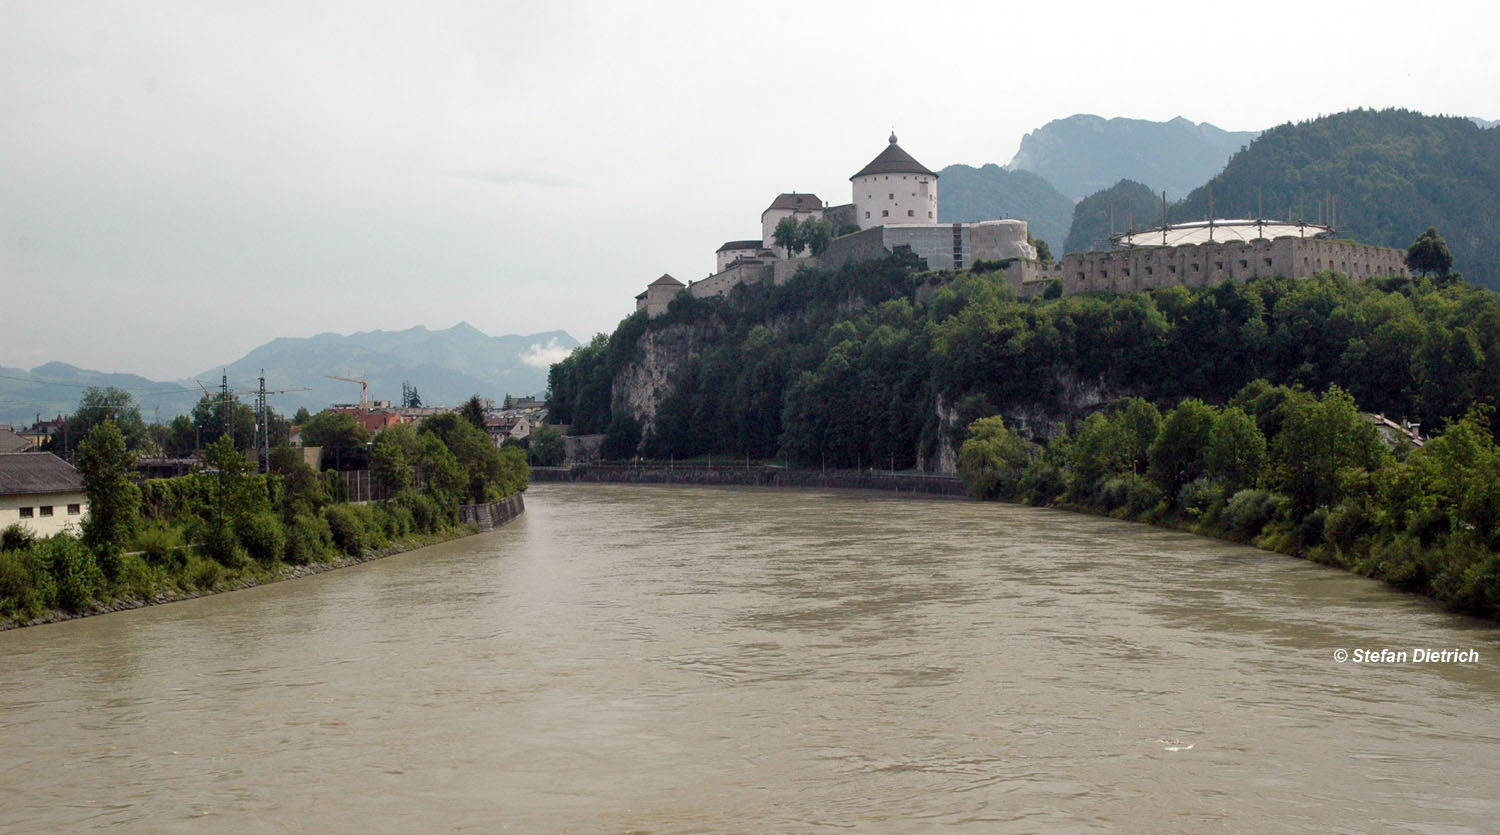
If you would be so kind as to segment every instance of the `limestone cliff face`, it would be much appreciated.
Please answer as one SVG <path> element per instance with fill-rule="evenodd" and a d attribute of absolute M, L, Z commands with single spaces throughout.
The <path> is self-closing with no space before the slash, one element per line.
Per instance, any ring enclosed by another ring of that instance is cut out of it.
<path fill-rule="evenodd" d="M 718 335 L 717 329 L 702 323 L 670 325 L 664 328 L 647 330 L 638 341 L 631 359 L 613 377 L 612 408 L 616 413 L 626 412 L 640 422 L 644 435 L 654 430 L 655 414 L 660 403 L 675 391 L 683 367 Z"/>
<path fill-rule="evenodd" d="M 1132 392 L 1114 390 L 1098 379 L 1086 380 L 1071 374 L 1056 374 L 1052 379 L 1052 387 L 1057 396 L 1051 403 L 1038 400 L 1012 406 L 999 411 L 1006 425 L 1024 438 L 1039 444 L 1045 444 L 1071 424 L 1121 398 L 1131 396 Z M 956 475 L 958 446 L 955 442 L 963 433 L 962 419 L 957 408 L 940 394 L 936 399 L 934 406 L 939 426 L 937 447 L 927 463 L 929 470 L 939 474 Z"/>

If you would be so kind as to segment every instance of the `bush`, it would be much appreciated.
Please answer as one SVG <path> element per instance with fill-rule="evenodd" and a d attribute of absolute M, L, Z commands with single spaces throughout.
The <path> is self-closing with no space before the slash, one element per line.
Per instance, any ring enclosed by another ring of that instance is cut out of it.
<path fill-rule="evenodd" d="M 233 530 L 226 522 L 211 522 L 203 527 L 203 549 L 205 553 L 223 566 L 234 568 L 242 566 L 246 562 L 246 557 Z"/>
<path fill-rule="evenodd" d="M 415 518 L 412 510 L 404 505 L 392 502 L 382 507 L 382 511 L 387 521 L 386 531 L 389 539 L 403 538 L 411 534 L 415 527 Z"/>
<path fill-rule="evenodd" d="M 1246 489 L 1233 494 L 1221 517 L 1225 530 L 1246 542 L 1257 537 L 1269 522 L 1284 514 L 1289 505 L 1288 497 L 1263 489 Z"/>
<path fill-rule="evenodd" d="M 366 530 L 360 515 L 353 506 L 346 504 L 334 504 L 324 508 L 323 515 L 330 527 L 333 543 L 348 556 L 360 556 L 364 551 L 368 538 Z"/>
<path fill-rule="evenodd" d="M 287 527 L 286 559 L 291 562 L 305 564 L 318 561 L 326 554 L 333 541 L 330 525 L 324 517 L 305 513 L 298 513 Z"/>
<path fill-rule="evenodd" d="M 183 577 L 190 587 L 198 590 L 209 591 L 213 590 L 223 577 L 223 566 L 216 560 L 203 558 L 195 556 L 189 556 Z"/>
<path fill-rule="evenodd" d="M 27 550 L 9 549 L 0 552 L 0 615 L 26 621 L 56 606 L 56 585 L 45 564 L 35 552 Z"/>
<path fill-rule="evenodd" d="M 23 527 L 18 523 L 13 523 L 0 532 L 0 551 L 16 551 L 28 549 L 35 541 L 35 535 L 28 529 Z"/>
<path fill-rule="evenodd" d="M 408 502 L 413 518 L 413 522 L 417 530 L 425 532 L 436 532 L 443 524 L 444 520 L 442 510 L 437 501 L 428 495 L 414 495 Z"/>
<path fill-rule="evenodd" d="M 281 557 L 286 547 L 286 534 L 280 521 L 274 514 L 267 510 L 240 518 L 236 522 L 236 535 L 239 542 L 252 558 L 262 563 L 270 563 Z"/>
<path fill-rule="evenodd" d="M 1206 477 L 1200 477 L 1183 486 L 1177 497 L 1177 506 L 1188 515 L 1200 519 L 1217 503 L 1223 500 L 1223 487 L 1217 482 Z"/>
<path fill-rule="evenodd" d="M 105 588 L 105 577 L 93 555 L 83 543 L 77 539 L 66 535 L 57 535 L 38 542 L 34 547 L 34 552 L 40 559 L 56 584 L 56 605 L 69 612 L 80 612 L 92 604 Z"/>
<path fill-rule="evenodd" d="M 1142 515 L 1154 509 L 1160 504 L 1162 497 L 1160 489 L 1152 482 L 1142 475 L 1131 473 L 1113 477 L 1105 481 L 1100 490 L 1100 500 L 1104 509 L 1112 513 L 1118 510 L 1123 511 L 1123 515 L 1134 517 Z"/>
<path fill-rule="evenodd" d="M 159 572 L 148 565 L 141 555 L 133 554 L 122 555 L 118 585 L 120 593 L 142 599 L 152 597 L 161 585 Z"/>
<path fill-rule="evenodd" d="M 1028 469 L 1024 481 L 1028 502 L 1035 506 L 1050 505 L 1067 490 L 1067 483 L 1061 470 L 1055 465 L 1036 459 Z"/>
<path fill-rule="evenodd" d="M 1346 499 L 1328 514 L 1325 524 L 1325 537 L 1328 542 L 1337 548 L 1340 554 L 1346 557 L 1352 554 L 1359 539 L 1370 533 L 1374 528 L 1363 503 L 1354 499 Z"/>
<path fill-rule="evenodd" d="M 186 553 L 179 547 L 182 543 L 177 529 L 163 523 L 147 523 L 137 532 L 136 547 L 143 552 L 142 556 L 148 565 L 173 571 L 179 571 L 186 565 Z"/>

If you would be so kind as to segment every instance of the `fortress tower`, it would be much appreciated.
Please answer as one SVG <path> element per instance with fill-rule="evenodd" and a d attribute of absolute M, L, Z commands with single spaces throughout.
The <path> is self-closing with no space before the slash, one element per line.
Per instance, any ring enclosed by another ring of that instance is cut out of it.
<path fill-rule="evenodd" d="M 892 132 L 887 148 L 851 178 L 856 222 L 861 230 L 883 225 L 910 224 L 937 225 L 937 183 L 938 175 L 918 162 L 898 145 L 896 135 Z"/>

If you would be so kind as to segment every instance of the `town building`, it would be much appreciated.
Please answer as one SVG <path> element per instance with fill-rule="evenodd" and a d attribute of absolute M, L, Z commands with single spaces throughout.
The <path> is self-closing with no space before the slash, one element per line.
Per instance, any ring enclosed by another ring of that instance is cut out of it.
<path fill-rule="evenodd" d="M 87 516 L 88 502 L 79 473 L 69 464 L 51 453 L 0 453 L 0 529 L 16 524 L 37 536 L 44 537 L 67 531 L 80 532 L 82 523 Z"/>
<path fill-rule="evenodd" d="M 13 453 L 34 451 L 38 446 L 31 438 L 17 433 L 11 426 L 0 426 L 0 454 L 7 453 Z"/>

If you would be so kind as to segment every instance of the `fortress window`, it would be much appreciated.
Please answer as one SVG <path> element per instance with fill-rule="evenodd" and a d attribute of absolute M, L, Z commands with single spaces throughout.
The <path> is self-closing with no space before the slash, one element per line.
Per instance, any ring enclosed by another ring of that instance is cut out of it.
<path fill-rule="evenodd" d="M 871 217 L 871 213 L 867 210 L 864 215 L 867 220 Z"/>
<path fill-rule="evenodd" d="M 1174 274 L 1177 272 L 1176 265 L 1169 265 L 1168 267 L 1169 273 Z"/>
<path fill-rule="evenodd" d="M 1223 270 L 1224 266 L 1223 261 L 1215 261 L 1215 270 Z"/>
<path fill-rule="evenodd" d="M 889 215 L 889 210 L 882 210 L 882 217 L 888 217 Z"/>
<path fill-rule="evenodd" d="M 930 210 L 928 213 L 929 220 L 930 219 L 933 217 L 933 214 Z"/>
<path fill-rule="evenodd" d="M 1272 259 L 1268 257 L 1263 259 L 1264 261 L 1264 265 L 1268 267 L 1272 266 Z"/>
<path fill-rule="evenodd" d="M 914 216 L 914 211 L 912 210 L 908 210 L 908 214 L 909 218 Z"/>
<path fill-rule="evenodd" d="M 1200 271 L 1200 265 L 1197 263 L 1192 263 L 1192 272 L 1196 272 Z"/>
<path fill-rule="evenodd" d="M 1247 268 L 1248 264 L 1247 260 L 1242 259 L 1240 262 L 1241 268 Z"/>
<path fill-rule="evenodd" d="M 892 200 L 894 199 L 894 195 L 893 193 L 889 193 L 887 198 Z"/>
<path fill-rule="evenodd" d="M 1148 266 L 1144 269 L 1146 269 L 1146 275 L 1150 276 L 1154 275 L 1154 271 L 1153 267 Z"/>
<path fill-rule="evenodd" d="M 1124 276 L 1128 277 L 1132 274 L 1130 268 L 1124 268 L 1123 271 Z"/>

